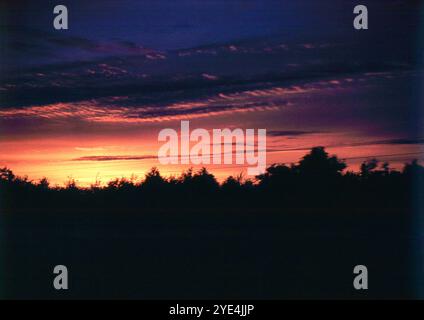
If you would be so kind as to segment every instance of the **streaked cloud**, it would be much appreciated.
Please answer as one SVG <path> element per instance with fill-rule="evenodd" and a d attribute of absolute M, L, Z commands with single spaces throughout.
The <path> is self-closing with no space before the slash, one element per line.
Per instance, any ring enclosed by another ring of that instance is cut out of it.
<path fill-rule="evenodd" d="M 293 130 L 271 130 L 266 132 L 268 136 L 277 137 L 292 137 L 308 135 L 312 134 L 323 133 L 322 131 L 311 131 Z"/>
<path fill-rule="evenodd" d="M 73 161 L 123 161 L 142 160 L 153 159 L 157 159 L 157 155 L 146 155 L 142 156 L 128 155 L 115 156 L 111 155 L 112 156 L 85 156 L 77 158 L 74 158 Z"/>

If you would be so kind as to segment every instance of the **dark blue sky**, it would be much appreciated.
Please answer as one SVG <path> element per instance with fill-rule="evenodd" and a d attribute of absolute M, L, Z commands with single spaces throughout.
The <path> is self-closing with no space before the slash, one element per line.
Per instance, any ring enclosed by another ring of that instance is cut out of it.
<path fill-rule="evenodd" d="M 326 36 L 350 37 L 352 33 L 353 8 L 359 2 L 351 0 L 338 1 L 322 0 L 213 0 L 197 1 L 191 0 L 164 0 L 146 1 L 124 0 L 84 1 L 80 0 L 56 1 L 44 0 L 46 1 L 5 1 L 1 6 L 1 24 L 23 26 L 52 32 L 53 7 L 58 4 L 66 4 L 69 10 L 70 25 L 69 34 L 94 40 L 108 40 L 115 39 L 131 41 L 144 46 L 162 50 L 193 47 L 201 45 L 276 34 L 282 34 L 289 38 L 314 38 Z M 370 12 L 370 32 L 403 28 L 405 23 L 412 22 L 409 17 L 413 12 L 412 7 L 418 7 L 418 1 L 376 0 L 368 0 L 360 2 L 368 5 Z"/>

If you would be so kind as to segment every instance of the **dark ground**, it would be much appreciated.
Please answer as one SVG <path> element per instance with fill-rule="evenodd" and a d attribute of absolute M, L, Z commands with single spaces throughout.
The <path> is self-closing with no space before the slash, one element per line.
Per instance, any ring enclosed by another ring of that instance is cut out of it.
<path fill-rule="evenodd" d="M 117 212 L 30 212 L 1 215 L 1 298 L 130 298 L 153 299 L 260 299 L 305 298 L 414 298 L 414 245 L 411 233 L 412 214 L 404 210 L 369 210 L 351 209 L 344 212 L 335 210 L 301 210 L 297 209 L 261 210 L 254 212 L 225 212 L 213 208 L 207 212 Z M 358 264 L 367 265 L 369 274 L 369 291 L 356 291 L 353 287 L 353 267 Z M 56 291 L 53 287 L 53 267 L 60 264 L 67 266 L 69 271 L 69 291 Z"/>

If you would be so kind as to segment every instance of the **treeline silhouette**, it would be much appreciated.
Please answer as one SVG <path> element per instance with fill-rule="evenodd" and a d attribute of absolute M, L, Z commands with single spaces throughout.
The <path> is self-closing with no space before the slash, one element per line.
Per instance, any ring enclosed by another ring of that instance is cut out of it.
<path fill-rule="evenodd" d="M 8 212 L 18 209 L 50 208 L 54 209 L 65 208 L 86 210 L 95 209 L 118 209 L 161 208 L 165 209 L 182 208 L 204 209 L 209 208 L 333 208 L 407 208 L 416 205 L 420 198 L 420 192 L 424 179 L 424 168 L 415 160 L 405 165 L 402 171 L 391 169 L 388 163 L 381 163 L 375 159 L 363 162 L 359 172 L 344 171 L 347 167 L 345 162 L 336 156 L 330 156 L 323 147 L 315 147 L 296 164 L 274 164 L 267 168 L 265 173 L 257 176 L 253 179 L 244 179 L 242 175 L 229 177 L 220 185 L 212 174 L 204 167 L 197 172 L 190 168 L 177 177 L 163 177 L 156 168 L 152 168 L 141 182 L 134 178 L 118 178 L 108 182 L 104 187 L 98 181 L 88 188 L 80 188 L 75 180 L 70 179 L 64 187 L 51 187 L 48 180 L 44 178 L 37 182 L 31 181 L 26 177 L 15 176 L 9 168 L 0 168 L 0 208 Z"/>

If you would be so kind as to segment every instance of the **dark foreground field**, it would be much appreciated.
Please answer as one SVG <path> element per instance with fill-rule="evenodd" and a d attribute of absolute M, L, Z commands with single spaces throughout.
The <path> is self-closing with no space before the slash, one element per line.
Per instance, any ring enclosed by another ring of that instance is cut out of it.
<path fill-rule="evenodd" d="M 0 275 L 1 298 L 76 298 L 216 299 L 237 298 L 249 299 L 312 298 L 412 298 L 418 285 L 415 277 L 417 245 L 411 232 L 412 213 L 402 210 L 324 210 L 256 210 L 252 212 L 225 212 L 212 209 L 199 212 L 97 212 L 26 212 L 1 215 L 1 271 Z M 353 287 L 353 267 L 358 264 L 367 265 L 369 273 L 369 291 L 356 291 Z M 60 292 L 53 289 L 53 267 L 60 264 L 67 266 L 69 271 L 69 290 Z"/>

